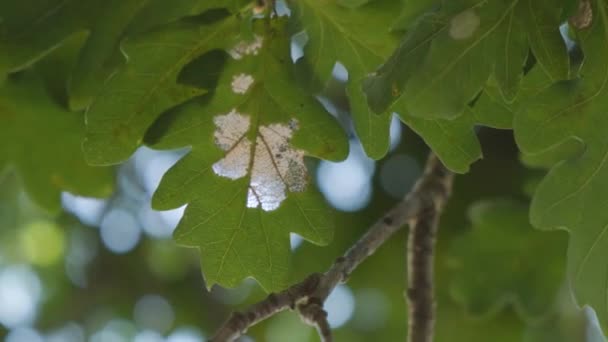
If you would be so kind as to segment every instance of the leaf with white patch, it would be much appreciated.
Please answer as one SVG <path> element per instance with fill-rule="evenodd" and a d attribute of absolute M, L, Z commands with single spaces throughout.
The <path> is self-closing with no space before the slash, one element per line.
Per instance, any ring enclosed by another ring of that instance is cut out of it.
<path fill-rule="evenodd" d="M 215 89 L 198 102 L 190 103 L 179 111 L 167 113 L 148 134 L 148 141 L 155 148 L 172 148 L 191 146 L 192 150 L 165 175 L 153 199 L 154 208 L 163 210 L 189 204 L 175 234 L 177 243 L 200 248 L 202 267 L 208 287 L 216 283 L 229 287 L 235 286 L 246 277 L 254 277 L 268 292 L 285 288 L 289 259 L 289 233 L 294 232 L 317 244 L 327 244 L 332 237 L 333 225 L 332 212 L 313 185 L 305 163 L 305 155 L 334 160 L 345 158 L 347 151 L 347 140 L 338 124 L 310 94 L 297 87 L 291 72 L 293 65 L 290 59 L 289 36 L 281 19 L 268 26 L 256 24 L 256 32 L 253 38 L 225 45 L 224 66 Z M 206 68 L 203 75 L 217 73 L 213 68 Z M 161 135 L 153 133 L 168 127 Z"/>

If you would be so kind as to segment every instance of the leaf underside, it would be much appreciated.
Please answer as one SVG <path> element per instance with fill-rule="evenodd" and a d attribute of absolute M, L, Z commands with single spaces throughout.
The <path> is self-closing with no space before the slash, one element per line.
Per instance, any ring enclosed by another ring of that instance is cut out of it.
<path fill-rule="evenodd" d="M 578 303 L 593 305 L 603 326 L 608 323 L 608 269 L 605 262 L 608 248 L 608 216 L 606 209 L 608 144 L 605 97 L 608 80 L 608 12 L 606 0 L 592 0 L 592 19 L 574 34 L 585 61 L 580 69 L 572 65 L 559 30 L 560 24 L 574 12 L 571 0 L 477 0 L 401 2 L 392 0 L 286 1 L 291 13 L 290 18 L 254 19 L 251 1 L 189 0 L 111 0 L 0 1 L 0 120 L 0 168 L 14 167 L 34 200 L 47 209 L 59 210 L 61 190 L 88 196 L 107 196 L 111 191 L 111 169 L 90 167 L 82 161 L 81 141 L 87 161 L 93 165 L 110 165 L 125 162 L 142 143 L 162 150 L 188 146 L 192 150 L 166 174 L 153 198 L 157 210 L 189 205 L 175 235 L 177 242 L 199 248 L 207 285 L 235 286 L 246 277 L 255 277 L 268 292 L 285 288 L 289 255 L 289 232 L 294 232 L 315 243 L 328 244 L 334 225 L 332 213 L 311 183 L 304 156 L 340 161 L 347 153 L 347 142 L 341 129 L 311 94 L 327 83 L 337 62 L 348 70 L 346 89 L 355 130 L 369 156 L 380 159 L 388 151 L 390 115 L 395 111 L 454 172 L 465 172 L 482 154 L 474 126 L 512 129 L 527 164 L 552 168 L 538 187 L 532 201 L 531 224 L 542 229 L 567 229 L 570 233 L 567 272 Z M 53 68 L 40 71 L 53 52 L 75 40 L 81 42 L 72 62 L 63 61 L 67 75 L 46 83 Z M 308 40 L 298 64 L 311 71 L 302 89 L 294 75 L 289 46 L 291 35 L 305 31 Z M 538 311 L 529 298 L 542 295 L 518 294 L 532 305 L 524 311 Z M 86 109 L 86 129 L 81 111 Z M 523 221 L 519 207 L 515 217 Z M 484 227 L 486 220 L 473 222 Z"/>
<path fill-rule="evenodd" d="M 250 40 L 223 41 L 222 51 L 217 58 L 227 59 L 216 86 L 201 102 L 193 102 L 172 115 L 169 127 L 155 144 L 153 148 L 171 148 L 191 146 L 192 150 L 165 175 L 152 201 L 156 209 L 170 209 L 189 203 L 184 216 L 175 233 L 178 243 L 200 248 L 202 267 L 208 287 L 216 283 L 233 288 L 247 276 L 254 277 L 268 292 L 285 288 L 289 261 L 289 233 L 294 232 L 317 244 L 327 244 L 332 237 L 333 225 L 332 212 L 311 183 L 303 158 L 304 154 L 338 161 L 346 156 L 347 144 L 340 127 L 313 97 L 295 85 L 290 70 L 283 66 L 290 62 L 288 34 L 283 21 L 277 21 L 269 28 L 260 28 Z M 215 70 L 203 69 L 202 74 L 213 74 Z"/>

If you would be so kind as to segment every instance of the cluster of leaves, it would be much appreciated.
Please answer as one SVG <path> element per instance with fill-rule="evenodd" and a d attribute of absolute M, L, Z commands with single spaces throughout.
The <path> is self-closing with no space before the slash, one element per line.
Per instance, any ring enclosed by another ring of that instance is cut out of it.
<path fill-rule="evenodd" d="M 115 0 L 25 0 L 0 2 L 0 120 L 0 166 L 13 165 L 33 198 L 41 205 L 57 211 L 61 190 L 89 196 L 103 196 L 111 193 L 112 169 L 105 166 L 123 163 L 142 143 L 162 150 L 188 146 L 192 150 L 166 174 L 152 201 L 158 210 L 189 204 L 175 235 L 177 242 L 199 248 L 207 285 L 235 286 L 246 277 L 253 277 L 269 292 L 286 287 L 290 231 L 317 244 L 329 243 L 334 223 L 322 197 L 311 184 L 303 156 L 339 161 L 347 155 L 347 140 L 340 127 L 314 98 L 331 77 L 337 62 L 349 72 L 345 86 L 355 130 L 369 156 L 379 159 L 388 152 L 390 115 L 396 111 L 404 123 L 417 132 L 450 169 L 463 174 L 482 153 L 474 128 L 478 125 L 514 130 L 518 146 L 530 161 L 551 169 L 534 194 L 531 212 L 532 225 L 545 229 L 563 228 L 569 230 L 568 276 L 579 303 L 593 305 L 603 325 L 608 322 L 606 250 L 608 246 L 606 203 L 608 146 L 605 137 L 604 93 L 608 78 L 608 4 L 606 0 L 425 0 L 401 2 L 392 0 L 288 1 L 278 8 L 246 0 Z M 302 58 L 293 63 L 290 48 L 293 35 L 306 35 Z M 583 19 L 568 27 L 573 46 L 569 51 L 560 33 L 560 26 L 573 15 Z"/>

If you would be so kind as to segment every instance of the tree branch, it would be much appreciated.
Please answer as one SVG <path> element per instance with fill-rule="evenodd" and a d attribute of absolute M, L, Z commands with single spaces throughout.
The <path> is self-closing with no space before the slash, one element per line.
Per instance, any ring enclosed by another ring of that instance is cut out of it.
<path fill-rule="evenodd" d="M 431 213 L 430 208 L 435 208 L 436 215 L 449 194 L 452 181 L 452 174 L 444 168 L 436 156 L 431 155 L 428 160 L 423 174 L 409 194 L 370 227 L 364 235 L 340 257 L 333 264 L 324 274 L 313 273 L 304 280 L 279 293 L 271 294 L 264 300 L 253 305 L 244 311 L 233 313 L 230 317 L 219 329 L 211 340 L 215 342 L 233 341 L 244 334 L 248 328 L 286 309 L 296 310 L 307 325 L 315 326 L 323 342 L 332 342 L 331 332 L 326 319 L 327 314 L 323 308 L 323 304 L 329 295 L 337 285 L 346 281 L 350 275 L 366 258 L 370 256 L 396 232 L 408 222 L 426 222 L 426 217 Z"/>
<path fill-rule="evenodd" d="M 431 192 L 435 195 L 426 198 L 416 218 L 411 219 L 407 249 L 408 285 L 406 296 L 409 309 L 408 342 L 431 342 L 433 338 L 435 315 L 435 304 L 433 292 L 433 271 L 434 249 L 440 214 L 451 191 L 453 175 L 441 165 L 436 157 L 431 156 L 428 162 L 426 172 L 430 173 L 417 185 Z"/>

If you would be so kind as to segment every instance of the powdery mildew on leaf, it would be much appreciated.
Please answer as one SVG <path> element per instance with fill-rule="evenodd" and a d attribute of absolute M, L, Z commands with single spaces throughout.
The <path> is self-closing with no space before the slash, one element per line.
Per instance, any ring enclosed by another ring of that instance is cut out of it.
<path fill-rule="evenodd" d="M 272 124 L 259 127 L 255 145 L 254 156 L 247 198 L 247 207 L 252 208 L 260 207 L 266 211 L 276 210 L 287 196 L 286 192 L 300 192 L 305 190 L 307 183 L 307 171 L 304 161 L 304 152 L 291 147 L 289 142 L 298 126 L 297 120 L 292 119 L 286 124 Z M 214 134 L 215 144 L 222 150 L 227 152 L 224 158 L 212 165 L 212 169 L 217 175 L 235 180 L 247 175 L 251 162 L 252 145 L 246 134 L 250 127 L 250 118 L 233 110 L 229 113 L 215 117 L 214 122 L 217 128 Z"/>
<path fill-rule="evenodd" d="M 473 10 L 469 9 L 462 12 L 452 18 L 450 22 L 449 33 L 450 37 L 456 40 L 462 40 L 471 37 L 480 25 L 480 18 Z"/>
<path fill-rule="evenodd" d="M 291 148 L 288 142 L 294 132 L 290 126 L 281 124 L 273 124 L 260 127 L 256 143 L 254 162 L 247 200 L 247 206 L 251 208 L 261 206 L 263 210 L 269 211 L 277 209 L 282 201 L 286 198 L 286 189 L 292 192 L 301 192 L 306 188 L 307 170 L 305 165 L 303 152 Z"/>
<path fill-rule="evenodd" d="M 260 35 L 255 35 L 253 41 L 249 42 L 245 41 L 241 41 L 238 43 L 231 49 L 228 52 L 233 59 L 238 60 L 242 59 L 244 56 L 251 55 L 258 55 L 259 51 L 263 45 L 263 37 L 259 36 Z"/>
<path fill-rule="evenodd" d="M 233 110 L 225 115 L 215 116 L 214 122 L 217 128 L 214 135 L 216 145 L 222 150 L 227 152 L 224 158 L 212 166 L 213 171 L 218 175 L 232 179 L 237 179 L 246 176 L 250 162 L 250 158 L 251 142 L 245 136 L 250 126 L 250 120 L 248 116 L 243 115 Z"/>
<path fill-rule="evenodd" d="M 231 82 L 232 91 L 237 94 L 245 94 L 249 89 L 253 83 L 254 79 L 251 75 L 245 74 L 241 73 L 243 74 L 236 75 L 233 77 L 232 84 Z"/>

